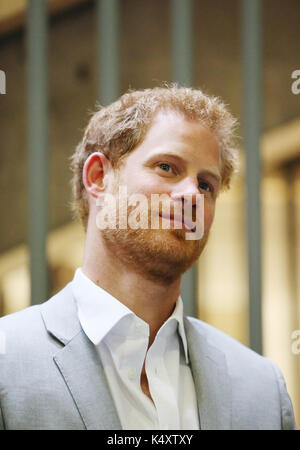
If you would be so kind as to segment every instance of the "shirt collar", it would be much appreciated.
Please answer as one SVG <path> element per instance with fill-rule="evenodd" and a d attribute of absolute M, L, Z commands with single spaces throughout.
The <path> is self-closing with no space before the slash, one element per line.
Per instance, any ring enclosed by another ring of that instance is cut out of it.
<path fill-rule="evenodd" d="M 126 316 L 132 316 L 132 320 L 137 317 L 131 310 L 113 296 L 90 280 L 83 272 L 81 268 L 77 268 L 72 283 L 72 289 L 76 300 L 79 320 L 84 331 L 90 340 L 97 346 L 107 334 L 114 328 L 116 329 L 117 324 Z M 168 322 L 175 321 L 178 323 L 178 331 L 182 341 L 186 362 L 189 362 L 186 337 L 183 322 L 183 303 L 180 295 L 179 296 L 172 314 L 167 320 L 161 328 L 158 333 L 162 332 L 163 327 L 165 330 Z M 139 322 L 142 319 L 138 318 Z"/>

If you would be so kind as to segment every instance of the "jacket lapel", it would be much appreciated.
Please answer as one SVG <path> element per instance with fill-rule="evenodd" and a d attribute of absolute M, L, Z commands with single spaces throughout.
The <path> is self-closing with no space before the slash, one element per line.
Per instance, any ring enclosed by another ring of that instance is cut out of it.
<path fill-rule="evenodd" d="M 105 373 L 98 354 L 95 347 L 89 340 L 81 328 L 77 316 L 77 312 L 70 283 L 62 291 L 41 306 L 43 318 L 47 329 L 54 337 L 62 342 L 64 346 L 54 357 L 54 361 L 58 368 L 80 413 L 82 419 L 87 429 L 95 430 L 98 429 L 122 429 L 106 379 Z"/>
<path fill-rule="evenodd" d="M 192 372 L 197 396 L 200 419 L 200 429 L 207 430 L 231 429 L 231 395 L 230 380 L 225 355 L 224 353 L 213 345 L 209 343 L 203 332 L 199 330 L 199 324 L 185 317 L 185 326 Z"/>
<path fill-rule="evenodd" d="M 80 331 L 54 358 L 55 361 L 65 381 L 81 415 L 83 421 L 87 429 L 95 430 L 104 429 L 121 429 L 121 425 L 118 418 L 109 389 L 103 368 L 96 350 L 92 343 L 88 340 L 83 331 Z"/>

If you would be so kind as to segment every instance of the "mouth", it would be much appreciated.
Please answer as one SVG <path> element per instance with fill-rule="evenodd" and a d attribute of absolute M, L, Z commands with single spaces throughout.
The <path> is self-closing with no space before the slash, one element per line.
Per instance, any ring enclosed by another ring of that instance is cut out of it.
<path fill-rule="evenodd" d="M 191 232 L 195 232 L 196 230 L 196 225 L 190 220 L 185 219 L 181 216 L 177 216 L 173 214 L 167 214 L 159 213 L 159 215 L 160 217 L 169 221 L 169 223 L 174 225 L 176 223 L 181 225 L 180 229 L 181 228 L 182 228 L 186 231 Z"/>

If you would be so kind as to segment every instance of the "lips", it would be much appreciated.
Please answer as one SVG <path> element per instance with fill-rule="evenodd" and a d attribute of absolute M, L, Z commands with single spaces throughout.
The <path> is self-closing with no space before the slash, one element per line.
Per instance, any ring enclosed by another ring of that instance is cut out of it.
<path fill-rule="evenodd" d="M 159 213 L 159 216 L 168 220 L 171 222 L 175 223 L 176 222 L 182 225 L 182 228 L 190 232 L 195 232 L 196 227 L 194 223 L 192 223 L 192 220 L 188 220 L 183 218 L 182 216 L 178 216 L 170 213 L 171 214 L 167 214 Z"/>

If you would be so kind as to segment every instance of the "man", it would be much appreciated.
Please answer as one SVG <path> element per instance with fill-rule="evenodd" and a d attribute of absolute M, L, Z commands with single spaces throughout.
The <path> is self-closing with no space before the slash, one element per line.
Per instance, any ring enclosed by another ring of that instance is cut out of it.
<path fill-rule="evenodd" d="M 233 141 L 235 121 L 219 99 L 207 96 L 202 91 L 174 86 L 129 92 L 111 105 L 96 112 L 72 158 L 74 207 L 86 230 L 85 250 L 82 267 L 77 269 L 73 281 L 47 302 L 1 319 L 1 330 L 6 339 L 6 352 L 1 356 L 0 391 L 2 428 L 15 429 L 289 429 L 295 428 L 292 406 L 280 370 L 272 361 L 257 354 L 218 330 L 196 319 L 184 317 L 180 288 L 182 274 L 197 261 L 206 243 L 213 220 L 216 200 L 220 190 L 229 187 L 237 156 Z M 151 204 L 155 195 L 162 196 L 162 202 Z"/>

